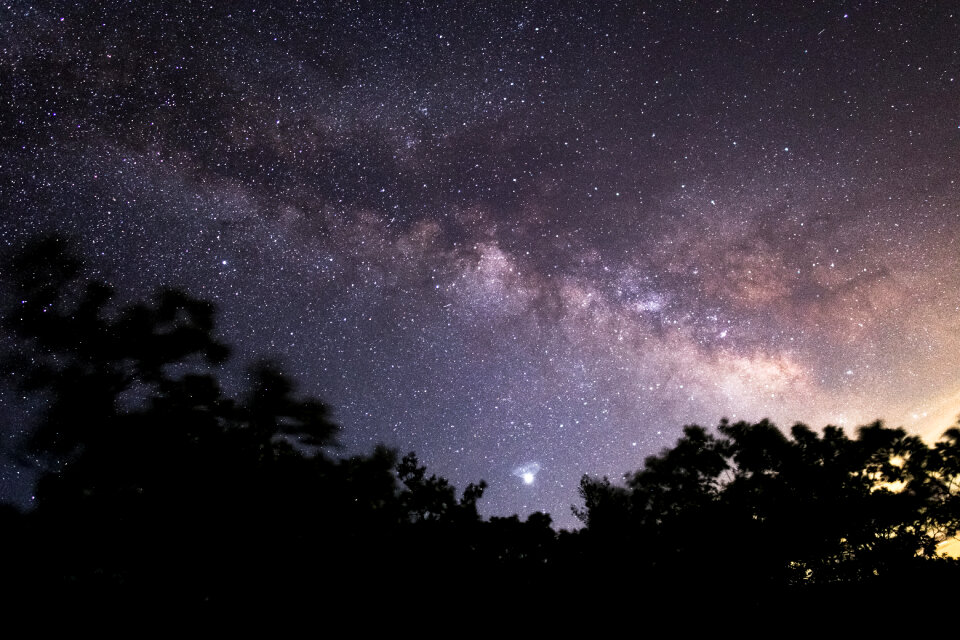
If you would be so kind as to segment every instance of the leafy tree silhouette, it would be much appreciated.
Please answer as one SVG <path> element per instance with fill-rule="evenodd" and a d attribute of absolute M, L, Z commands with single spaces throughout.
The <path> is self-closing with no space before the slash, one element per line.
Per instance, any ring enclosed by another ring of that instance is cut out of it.
<path fill-rule="evenodd" d="M 161 291 L 147 301 L 117 306 L 107 285 L 87 279 L 63 240 L 48 237 L 15 256 L 5 272 L 15 299 L 1 321 L 17 345 L 1 362 L 20 390 L 45 402 L 24 448 L 41 466 L 36 508 L 27 514 L 0 505 L 0 531 L 6 547 L 22 551 L 6 565 L 7 579 L 54 602 L 158 603 L 177 606 L 336 607 L 357 601 L 376 611 L 464 612 L 464 605 L 506 588 L 523 592 L 515 607 L 577 606 L 596 611 L 631 605 L 638 590 L 660 612 L 692 604 L 679 596 L 709 584 L 714 605 L 755 611 L 820 604 L 839 598 L 864 604 L 903 583 L 946 589 L 960 577 L 957 562 L 938 556 L 938 543 L 960 535 L 960 428 L 951 428 L 933 445 L 879 422 L 859 428 L 854 437 L 831 425 L 819 433 L 798 423 L 788 435 L 769 422 L 721 422 L 714 431 L 688 425 L 676 445 L 649 459 L 621 485 L 584 475 L 580 483 L 582 531 L 555 533 L 546 514 L 481 519 L 477 506 L 487 484 L 471 484 L 460 494 L 446 479 L 427 472 L 413 452 L 403 457 L 381 445 L 369 455 L 332 456 L 339 430 L 323 402 L 298 394 L 295 383 L 273 363 L 261 360 L 250 369 L 248 391 L 234 398 L 222 390 L 218 373 L 231 354 L 216 336 L 213 305 L 176 290 Z"/>
<path fill-rule="evenodd" d="M 584 476 L 579 489 L 585 507 L 573 511 L 584 521 L 585 562 L 602 574 L 625 564 L 668 592 L 677 592 L 694 584 L 726 584 L 719 600 L 731 606 L 768 606 L 787 592 L 812 598 L 839 591 L 865 599 L 905 580 L 936 582 L 958 577 L 957 562 L 937 557 L 937 543 L 958 534 L 960 479 L 958 463 L 958 428 L 950 429 L 935 446 L 878 422 L 859 428 L 853 440 L 837 427 L 827 427 L 821 436 L 802 424 L 793 427 L 790 438 L 766 420 L 755 424 L 720 422 L 715 435 L 698 426 L 687 426 L 676 446 L 646 460 L 643 469 L 627 476 L 625 486 Z"/>
<path fill-rule="evenodd" d="M 428 475 L 412 453 L 399 462 L 395 453 L 380 446 L 372 455 L 333 459 L 325 451 L 336 444 L 337 429 L 324 403 L 297 395 L 295 384 L 272 363 L 259 361 L 250 371 L 250 390 L 238 400 L 224 394 L 218 381 L 218 367 L 226 362 L 230 351 L 214 336 L 214 306 L 176 290 L 161 291 L 149 301 L 116 307 L 110 287 L 83 277 L 79 260 L 71 256 L 62 238 L 45 238 L 11 259 L 8 271 L 16 302 L 3 316 L 4 327 L 18 339 L 18 348 L 2 362 L 22 391 L 44 397 L 47 404 L 25 446 L 43 464 L 35 509 L 5 530 L 30 550 L 34 567 L 19 578 L 60 599 L 94 600 L 101 596 L 131 600 L 156 598 L 189 603 L 264 601 L 291 603 L 310 594 L 343 597 L 373 575 L 383 576 L 403 563 L 408 551 L 401 543 L 416 540 L 420 558 L 438 568 L 467 550 L 480 522 L 476 506 L 486 484 L 470 485 L 459 500 L 447 480 Z M 296 561 L 277 558 L 277 549 L 295 555 Z M 19 520 L 7 510 L 4 520 Z"/>

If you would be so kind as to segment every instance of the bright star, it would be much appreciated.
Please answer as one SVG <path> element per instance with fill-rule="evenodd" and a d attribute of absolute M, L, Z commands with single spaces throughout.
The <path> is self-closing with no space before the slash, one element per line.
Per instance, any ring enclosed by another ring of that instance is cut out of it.
<path fill-rule="evenodd" d="M 518 477 L 522 480 L 524 484 L 529 485 L 533 484 L 540 469 L 539 463 L 535 462 L 530 462 L 514 469 L 512 473 L 513 475 Z"/>

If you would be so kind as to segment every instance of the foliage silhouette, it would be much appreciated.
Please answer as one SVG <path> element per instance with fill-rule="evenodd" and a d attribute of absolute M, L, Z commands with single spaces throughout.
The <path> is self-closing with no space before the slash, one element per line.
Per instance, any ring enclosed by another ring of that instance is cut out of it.
<path fill-rule="evenodd" d="M 370 456 L 329 457 L 338 430 L 323 402 L 298 396 L 293 382 L 272 363 L 260 361 L 249 371 L 250 389 L 238 399 L 224 394 L 217 377 L 230 352 L 214 335 L 214 306 L 176 290 L 161 291 L 148 302 L 116 307 L 110 287 L 84 278 L 79 260 L 71 256 L 63 239 L 47 237 L 9 261 L 10 286 L 16 302 L 3 316 L 4 327 L 18 339 L 18 348 L 4 358 L 3 367 L 22 391 L 45 399 L 46 405 L 24 447 L 43 466 L 34 509 L 5 531 L 31 550 L 36 567 L 19 578 L 61 598 L 91 600 L 101 596 L 139 600 L 160 598 L 189 603 L 234 602 L 247 599 L 290 602 L 311 593 L 334 593 L 398 569 L 414 553 L 419 563 L 442 567 L 451 553 L 464 555 L 481 521 L 476 507 L 486 484 L 469 485 L 460 500 L 447 480 L 428 475 L 412 453 L 398 462 L 395 452 L 379 447 Z M 4 520 L 18 521 L 8 509 Z"/>
<path fill-rule="evenodd" d="M 456 611 L 491 594 L 520 592 L 523 599 L 498 603 L 505 607 L 574 606 L 600 611 L 630 605 L 638 592 L 657 613 L 687 607 L 690 588 L 711 589 L 714 605 L 757 612 L 831 602 L 836 598 L 866 602 L 906 583 L 946 588 L 960 576 L 956 561 L 938 556 L 938 543 L 960 535 L 960 428 L 949 429 L 935 445 L 877 423 L 860 428 L 853 438 L 832 425 L 818 433 L 799 423 L 787 435 L 770 423 L 721 422 L 715 431 L 688 425 L 676 445 L 650 458 L 620 486 L 605 478 L 581 478 L 581 531 L 555 533 L 546 514 L 481 519 L 477 508 L 487 484 L 469 484 L 461 494 L 445 479 L 428 473 L 413 452 L 403 457 L 381 445 L 368 455 L 333 457 L 339 431 L 324 403 L 298 394 L 294 382 L 274 363 L 259 360 L 249 371 L 249 389 L 235 398 L 223 391 L 219 379 L 231 351 L 216 337 L 214 306 L 176 290 L 161 291 L 147 301 L 118 306 L 108 285 L 88 279 L 62 239 L 47 237 L 10 259 L 6 272 L 14 300 L 1 319 L 16 345 L 2 360 L 4 374 L 43 408 L 21 452 L 40 465 L 35 508 L 25 514 L 0 504 L 0 530 L 5 548 L 20 550 L 6 565 L 6 576 L 25 595 L 43 593 L 48 602 L 154 604 L 207 608 L 221 606 L 335 606 L 358 601 L 375 611 Z M 583 588 L 602 582 L 604 591 Z"/>
<path fill-rule="evenodd" d="M 630 562 L 633 571 L 664 585 L 723 582 L 740 605 L 751 601 L 755 606 L 787 591 L 807 597 L 854 587 L 862 599 L 908 580 L 940 581 L 958 576 L 956 561 L 938 556 L 937 544 L 960 534 L 959 429 L 951 429 L 932 447 L 898 429 L 886 428 L 879 422 L 860 428 L 852 440 L 838 427 L 827 427 L 821 436 L 800 423 L 792 428 L 790 438 L 766 420 L 755 424 L 720 422 L 715 436 L 699 426 L 688 426 L 676 446 L 646 460 L 643 469 L 626 477 L 625 487 L 585 476 L 579 488 L 585 507 L 574 512 L 584 521 L 591 561 L 603 567 Z"/>

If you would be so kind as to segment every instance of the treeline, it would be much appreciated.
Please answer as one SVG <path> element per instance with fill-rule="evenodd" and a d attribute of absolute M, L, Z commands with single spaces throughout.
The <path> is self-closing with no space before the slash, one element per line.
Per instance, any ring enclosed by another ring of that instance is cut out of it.
<path fill-rule="evenodd" d="M 799 424 L 788 437 L 770 423 L 721 423 L 715 433 L 689 426 L 675 447 L 651 458 L 623 484 L 585 477 L 580 485 L 582 530 L 555 532 L 548 515 L 482 519 L 476 509 L 486 484 L 471 484 L 460 493 L 444 479 L 429 474 L 413 454 L 402 457 L 382 446 L 367 456 L 335 456 L 337 429 L 321 401 L 297 395 L 294 383 L 274 365 L 263 361 L 250 371 L 248 392 L 236 398 L 224 393 L 217 374 L 231 353 L 216 337 L 213 306 L 177 291 L 161 291 L 147 301 L 119 307 L 107 285 L 84 277 L 79 263 L 57 238 L 48 238 L 7 260 L 5 278 L 10 301 L 2 320 L 15 345 L 2 358 L 7 381 L 42 407 L 28 437 L 14 454 L 40 468 L 35 507 L 24 513 L 8 505 L 0 513 L 7 584 L 16 584 L 21 597 L 53 602 L 159 604 L 187 607 L 284 606 L 335 607 L 360 602 L 375 612 L 410 606 L 422 611 L 461 606 L 472 612 L 487 598 L 513 597 L 526 604 L 570 602 L 597 607 L 643 594 L 644 607 L 684 606 L 693 593 L 715 604 L 756 610 L 835 597 L 867 599 L 911 584 L 934 590 L 960 578 L 957 562 L 938 555 L 938 544 L 960 533 L 960 429 L 951 429 L 934 446 L 878 423 L 860 429 L 854 438 L 831 426 L 819 434 Z"/>

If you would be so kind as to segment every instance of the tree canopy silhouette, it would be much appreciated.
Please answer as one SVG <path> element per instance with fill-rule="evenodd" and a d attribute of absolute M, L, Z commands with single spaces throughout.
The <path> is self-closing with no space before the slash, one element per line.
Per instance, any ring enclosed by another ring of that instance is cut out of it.
<path fill-rule="evenodd" d="M 486 483 L 469 484 L 461 494 L 445 479 L 428 473 L 413 453 L 402 457 L 382 445 L 367 455 L 333 456 L 339 430 L 325 403 L 297 393 L 296 385 L 275 363 L 260 360 L 249 369 L 247 392 L 231 396 L 219 384 L 231 352 L 216 335 L 214 306 L 178 290 L 162 290 L 143 302 L 116 304 L 111 287 L 86 277 L 62 239 L 47 237 L 12 257 L 5 272 L 13 298 L 1 321 L 15 343 L 2 360 L 3 371 L 23 393 L 38 399 L 36 421 L 22 447 L 40 469 L 35 508 L 28 513 L 0 507 L 0 533 L 7 548 L 20 550 L 6 566 L 8 580 L 55 601 L 305 606 L 318 600 L 334 605 L 362 595 L 365 605 L 380 610 L 407 605 L 438 610 L 443 596 L 477 598 L 507 587 L 523 592 L 523 604 L 566 602 L 599 610 L 618 597 L 625 606 L 640 589 L 649 607 L 688 605 L 680 595 L 708 584 L 715 604 L 742 609 L 824 602 L 838 595 L 868 599 L 904 584 L 951 585 L 960 575 L 956 561 L 939 556 L 937 545 L 960 534 L 960 429 L 952 428 L 934 445 L 879 422 L 859 428 L 854 437 L 831 425 L 819 433 L 799 423 L 787 435 L 770 423 L 721 422 L 715 431 L 688 425 L 676 445 L 649 459 L 622 484 L 584 475 L 579 486 L 583 506 L 573 510 L 585 525 L 580 531 L 554 533 L 548 514 L 481 519 L 478 508 Z M 603 592 L 582 587 L 600 582 Z"/>
<path fill-rule="evenodd" d="M 938 555 L 938 544 L 960 534 L 960 429 L 952 428 L 932 447 L 901 429 L 886 428 L 879 422 L 859 428 L 853 439 L 836 427 L 827 427 L 820 436 L 802 423 L 792 427 L 790 438 L 768 421 L 730 423 L 723 420 L 714 434 L 698 426 L 687 426 L 676 446 L 646 460 L 643 469 L 628 475 L 623 486 L 584 475 L 579 490 L 585 506 L 574 511 L 583 522 L 591 551 L 599 562 L 631 562 L 634 569 L 663 582 L 720 581 L 737 586 L 738 597 L 766 598 L 787 588 L 826 589 L 844 585 L 887 586 L 923 575 L 928 581 L 950 569 L 956 578 L 956 564 Z"/>
<path fill-rule="evenodd" d="M 315 577 L 337 573 L 337 590 L 368 573 L 384 574 L 405 556 L 398 547 L 402 541 L 432 540 L 416 546 L 420 561 L 440 566 L 439 551 L 459 552 L 480 521 L 476 506 L 486 484 L 469 485 L 461 497 L 445 479 L 428 475 L 413 453 L 402 458 L 382 446 L 368 456 L 331 457 L 338 429 L 322 401 L 297 395 L 295 383 L 274 364 L 263 360 L 249 370 L 249 391 L 236 398 L 223 393 L 218 377 L 230 351 L 215 335 L 214 306 L 176 290 L 161 290 L 148 301 L 116 306 L 110 287 L 84 277 L 79 263 L 60 238 L 45 238 L 12 258 L 8 271 L 15 302 L 3 315 L 4 326 L 17 340 L 16 348 L 4 357 L 3 368 L 21 391 L 41 397 L 45 404 L 25 443 L 26 452 L 42 466 L 34 510 L 6 533 L 20 531 L 19 543 L 32 547 L 44 567 L 21 577 L 62 591 L 63 597 L 91 598 L 99 590 L 112 595 L 162 594 L 193 603 L 247 597 L 279 582 L 287 588 L 270 587 L 270 598 L 293 599 L 303 581 L 313 581 L 312 592 L 322 591 L 326 582 Z M 268 552 L 283 549 L 297 557 L 281 561 Z"/>

